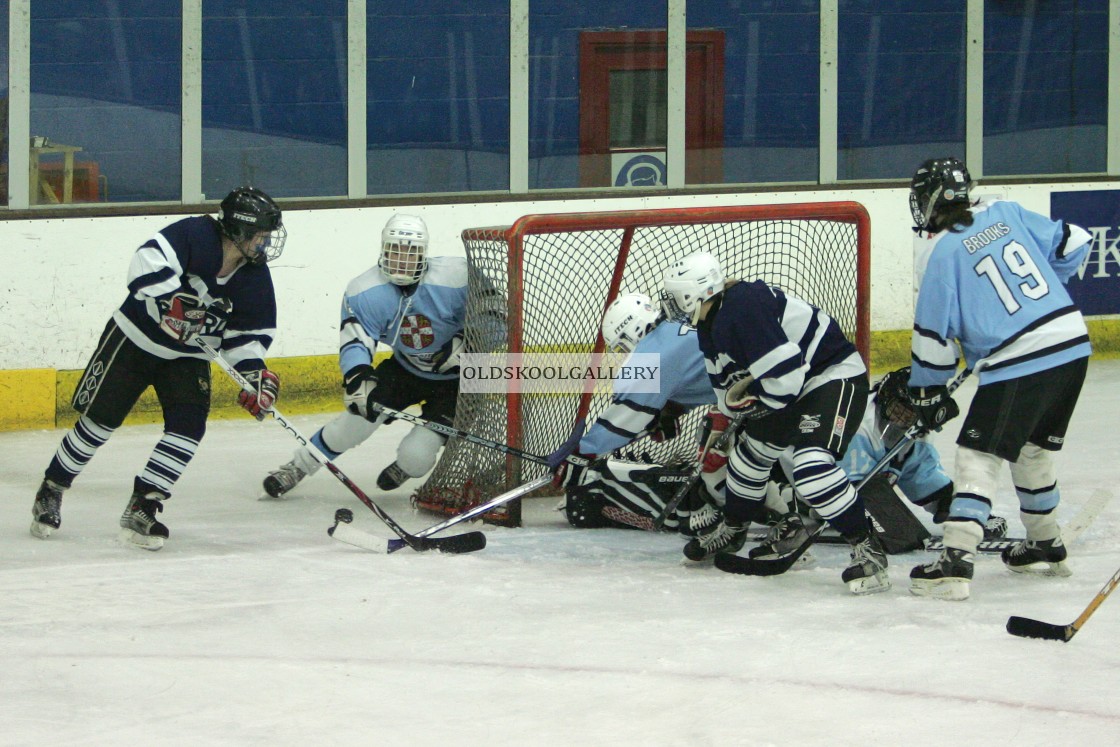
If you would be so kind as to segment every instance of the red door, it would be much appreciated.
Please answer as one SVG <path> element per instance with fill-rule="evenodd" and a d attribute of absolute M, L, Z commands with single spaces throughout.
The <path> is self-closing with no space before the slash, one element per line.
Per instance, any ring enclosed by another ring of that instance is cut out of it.
<path fill-rule="evenodd" d="M 613 185 L 612 155 L 661 153 L 660 162 L 664 163 L 667 98 L 667 37 L 665 31 L 581 31 L 580 48 L 580 184 L 588 188 Z M 724 35 L 722 31 L 688 31 L 686 39 L 686 183 L 718 183 L 722 181 L 721 154 L 723 139 L 723 69 Z M 646 184 L 651 175 L 648 169 L 639 172 L 639 178 Z M 638 164 L 643 159 L 630 159 Z"/>

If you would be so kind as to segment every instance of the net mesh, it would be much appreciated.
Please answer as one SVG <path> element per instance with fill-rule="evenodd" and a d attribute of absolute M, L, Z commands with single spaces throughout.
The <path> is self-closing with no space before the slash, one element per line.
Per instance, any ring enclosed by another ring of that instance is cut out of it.
<path fill-rule="evenodd" d="M 599 327 L 605 307 L 620 293 L 641 292 L 658 299 L 663 275 L 673 262 L 695 251 L 711 251 L 721 262 L 728 278 L 760 279 L 819 307 L 834 317 L 867 359 L 867 315 L 868 227 L 865 209 L 855 203 L 826 203 L 807 205 L 763 206 L 715 209 L 654 210 L 613 213 L 526 216 L 511 227 L 471 229 L 462 232 L 470 270 L 465 332 L 467 350 L 474 352 L 519 352 L 539 354 L 533 361 L 546 366 L 556 354 L 584 353 L 589 364 L 603 346 Z M 459 394 L 454 427 L 488 440 L 510 445 L 538 455 L 547 455 L 565 440 L 578 416 L 589 422 L 610 403 L 610 385 L 580 394 Z M 432 473 L 412 498 L 418 507 L 445 514 L 455 514 L 547 472 L 547 467 L 468 442 L 451 439 Z M 621 450 L 617 457 L 665 464 L 695 458 L 697 430 L 705 408 L 696 408 L 683 419 L 678 437 L 658 444 L 645 437 Z M 514 501 L 483 516 L 493 524 L 519 525 L 520 501 Z"/>

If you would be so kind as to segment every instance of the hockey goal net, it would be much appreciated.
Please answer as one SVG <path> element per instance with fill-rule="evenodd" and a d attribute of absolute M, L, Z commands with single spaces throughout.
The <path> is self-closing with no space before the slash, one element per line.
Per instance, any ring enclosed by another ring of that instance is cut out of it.
<path fill-rule="evenodd" d="M 535 353 L 539 355 L 582 353 L 589 360 L 604 349 L 599 327 L 604 309 L 619 293 L 643 292 L 658 300 L 663 274 L 674 261 L 696 251 L 710 251 L 720 260 L 729 278 L 760 279 L 819 307 L 834 317 L 867 361 L 869 348 L 869 217 L 862 205 L 854 202 L 821 203 L 524 216 L 509 227 L 467 229 L 462 234 L 470 270 L 465 332 L 467 348 L 473 352 Z M 610 386 L 571 395 L 459 394 L 455 428 L 540 455 L 547 455 L 565 440 L 578 416 L 590 422 L 610 401 Z M 546 473 L 546 467 L 454 438 L 448 442 L 433 472 L 412 499 L 420 509 L 453 515 Z M 621 458 L 664 463 L 694 459 L 698 424 L 704 408 L 697 408 L 685 421 L 678 438 L 658 444 L 644 438 L 622 450 Z M 521 519 L 520 500 L 486 514 L 489 522 L 517 527 Z"/>

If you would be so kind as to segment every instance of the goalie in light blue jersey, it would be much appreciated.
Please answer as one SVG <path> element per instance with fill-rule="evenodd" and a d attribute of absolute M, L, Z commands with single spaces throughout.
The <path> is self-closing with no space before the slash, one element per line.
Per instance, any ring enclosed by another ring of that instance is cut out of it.
<path fill-rule="evenodd" d="M 914 268 L 918 292 L 912 338 L 911 400 L 922 424 L 936 430 L 959 413 L 945 386 L 958 368 L 958 343 L 967 367 L 977 374 L 979 386 L 958 437 L 955 493 L 945 527 L 945 550 L 935 562 L 911 570 L 911 589 L 915 594 L 947 599 L 967 599 L 973 571 L 973 555 L 982 536 L 1003 461 L 1009 462 L 1027 539 L 1002 553 L 1008 569 L 1067 575 L 1066 552 L 1054 513 L 1060 497 L 1051 453 L 1060 449 L 1081 390 L 1091 349 L 1085 321 L 1064 287 L 1086 256 L 1090 237 L 1084 229 L 1048 218 L 1008 201 L 974 201 L 970 195 L 972 181 L 965 164 L 954 158 L 925 161 L 912 179 L 910 204 L 917 231 Z"/>

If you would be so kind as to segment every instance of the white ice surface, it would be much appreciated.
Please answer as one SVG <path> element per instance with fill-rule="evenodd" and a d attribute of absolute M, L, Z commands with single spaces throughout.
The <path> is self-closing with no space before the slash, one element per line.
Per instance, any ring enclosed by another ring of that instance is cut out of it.
<path fill-rule="evenodd" d="M 1120 591 L 1067 643 L 1014 639 L 1003 628 L 1012 613 L 1063 624 L 1074 620 L 1119 565 L 1120 499 L 1114 501 L 1071 549 L 1072 578 L 1014 576 L 989 554 L 978 561 L 972 599 L 955 604 L 914 597 L 907 592 L 909 569 L 933 556 L 921 553 L 891 557 L 892 591 L 857 599 L 839 581 L 848 553 L 838 546 L 816 547 L 817 568 L 773 578 L 748 578 L 681 566 L 679 538 L 632 531 L 570 529 L 549 499 L 529 503 L 524 529 L 487 528 L 489 547 L 473 555 L 371 554 L 328 539 L 326 531 L 338 506 L 354 509 L 357 527 L 391 536 L 372 514 L 324 470 L 304 483 L 286 501 L 259 500 L 264 473 L 287 459 L 295 442 L 279 425 L 245 420 L 213 422 L 198 454 L 161 518 L 172 528 L 168 545 L 157 554 L 116 544 L 117 518 L 160 430 L 154 426 L 121 428 L 64 497 L 62 529 L 45 542 L 28 535 L 32 495 L 64 431 L 0 433 L 0 743 L 7 745 L 79 744 L 256 745 L 402 744 L 407 745 L 1081 745 L 1120 745 Z M 1066 521 L 1097 488 L 1120 489 L 1120 362 L 1095 363 L 1059 463 Z M 374 484 L 407 426 L 396 423 L 339 460 L 340 467 L 412 531 L 441 520 L 409 509 L 406 490 L 380 494 Z M 995 506 L 1022 533 L 1008 478 Z M 957 424 L 936 437 L 951 470 Z M 328 417 L 294 418 L 308 435 Z"/>

